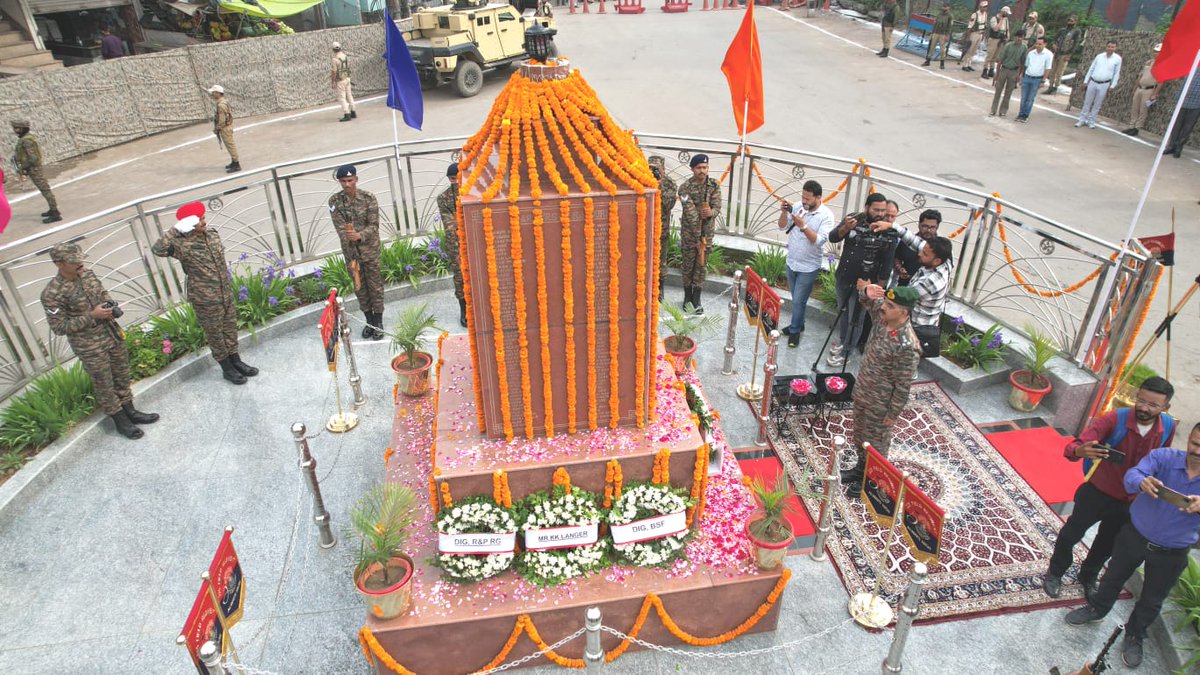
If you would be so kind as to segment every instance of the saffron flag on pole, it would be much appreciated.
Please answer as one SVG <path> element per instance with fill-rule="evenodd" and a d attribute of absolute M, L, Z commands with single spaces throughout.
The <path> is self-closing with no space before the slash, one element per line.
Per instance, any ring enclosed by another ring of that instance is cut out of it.
<path fill-rule="evenodd" d="M 413 59 L 396 23 L 392 19 L 389 13 L 385 13 L 385 52 L 383 56 L 386 62 L 389 82 L 386 106 L 401 111 L 405 124 L 414 129 L 421 130 L 423 122 L 423 100 L 420 79 Z"/>
<path fill-rule="evenodd" d="M 744 137 L 764 124 L 764 100 L 761 55 L 759 42 L 753 16 L 754 2 L 749 1 L 741 25 L 726 53 L 721 69 L 729 84 L 735 121 L 740 135 Z"/>
<path fill-rule="evenodd" d="M 1152 68 L 1152 74 L 1159 83 L 1187 76 L 1195 61 L 1197 52 L 1200 48 L 1200 2 L 1188 1 L 1171 24 L 1164 38 L 1161 50 Z"/>

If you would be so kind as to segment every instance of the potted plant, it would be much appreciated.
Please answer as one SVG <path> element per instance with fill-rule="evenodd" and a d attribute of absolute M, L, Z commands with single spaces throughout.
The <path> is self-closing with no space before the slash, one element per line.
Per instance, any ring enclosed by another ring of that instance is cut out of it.
<path fill-rule="evenodd" d="M 690 304 L 682 308 L 664 302 L 663 306 L 668 314 L 661 320 L 671 334 L 663 340 L 664 346 L 673 363 L 677 375 L 687 372 L 697 345 L 697 338 L 716 329 L 720 322 L 720 317 L 694 314 Z"/>
<path fill-rule="evenodd" d="M 1033 327 L 1027 326 L 1026 330 L 1030 337 L 1031 343 L 1030 347 L 1021 353 L 1025 367 L 1010 373 L 1009 378 L 1012 389 L 1009 402 L 1014 409 L 1025 412 L 1030 412 L 1036 409 L 1043 397 L 1051 391 L 1052 383 L 1045 374 L 1050 360 L 1057 354 L 1057 347 L 1049 336 Z"/>
<path fill-rule="evenodd" d="M 398 390 L 405 395 L 413 397 L 422 396 L 427 392 L 429 384 L 429 374 L 434 358 L 431 354 L 424 351 L 427 343 L 427 332 L 438 328 L 435 318 L 428 310 L 428 303 L 418 305 L 410 305 L 401 311 L 389 335 L 393 352 L 398 354 L 391 360 L 391 367 L 396 374 Z"/>
<path fill-rule="evenodd" d="M 357 588 L 371 614 L 380 619 L 390 619 L 406 612 L 411 604 L 411 581 L 415 567 L 412 559 L 400 550 L 416 523 L 419 512 L 418 501 L 413 491 L 405 485 L 394 483 L 383 483 L 375 486 L 362 497 L 351 513 L 349 534 L 360 542 L 354 554 L 354 579 Z"/>
<path fill-rule="evenodd" d="M 780 471 L 770 485 L 758 478 L 753 479 L 749 485 L 752 496 L 758 507 L 758 511 L 751 515 L 746 525 L 747 534 L 751 544 L 752 557 L 760 569 L 771 570 L 780 566 L 794 538 L 794 532 L 786 514 L 795 510 L 788 499 L 795 494 L 786 473 Z"/>

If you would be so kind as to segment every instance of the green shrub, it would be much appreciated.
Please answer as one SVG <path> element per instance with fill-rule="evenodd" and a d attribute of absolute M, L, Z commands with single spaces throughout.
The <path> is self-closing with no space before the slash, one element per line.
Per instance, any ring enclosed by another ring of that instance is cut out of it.
<path fill-rule="evenodd" d="M 171 341 L 172 345 L 172 360 L 185 352 L 194 352 L 198 351 L 207 345 L 206 335 L 198 320 L 193 307 L 190 303 L 184 303 L 172 307 L 162 315 L 154 316 L 149 319 L 152 326 L 166 339 Z"/>
<path fill-rule="evenodd" d="M 137 380 L 152 376 L 170 363 L 175 347 L 173 342 L 165 337 L 152 323 L 144 323 L 138 326 L 131 327 L 126 331 L 125 342 L 129 355 L 129 366 L 131 379 Z"/>
<path fill-rule="evenodd" d="M 415 246 L 411 239 L 398 239 L 381 248 L 380 265 L 381 275 L 385 283 L 392 284 L 410 282 L 417 287 L 419 278 L 425 272 L 423 257 L 427 257 L 424 252 L 424 248 Z"/>
<path fill-rule="evenodd" d="M 785 248 L 778 246 L 772 246 L 765 248 L 759 247 L 748 263 L 752 270 L 772 286 L 781 286 L 787 283 L 787 252 Z"/>
<path fill-rule="evenodd" d="M 18 470 L 30 459 L 23 451 L 17 450 L 7 450 L 0 453 L 0 476 L 6 475 L 14 473 Z"/>
<path fill-rule="evenodd" d="M 328 298 L 329 293 L 328 288 L 322 278 L 322 271 L 318 269 L 313 275 L 303 277 L 296 280 L 295 286 L 297 295 L 301 302 L 305 304 L 309 304 L 317 302 L 322 302 Z"/>
<path fill-rule="evenodd" d="M 680 235 L 678 228 L 672 227 L 668 229 L 667 252 L 667 256 L 666 261 L 669 268 L 680 269 L 682 262 L 682 253 Z"/>
<path fill-rule="evenodd" d="M 287 264 L 272 252 L 267 252 L 268 264 L 254 272 L 247 265 L 240 265 L 232 271 L 234 288 L 237 289 L 237 311 L 239 328 L 250 327 L 265 324 L 268 320 L 285 312 L 299 304 L 293 284 L 294 278 L 294 271 L 283 272 Z"/>
<path fill-rule="evenodd" d="M 706 269 L 708 273 L 720 275 L 724 273 L 730 265 L 728 258 L 726 249 L 717 245 L 713 245 L 707 254 L 705 260 Z"/>
<path fill-rule="evenodd" d="M 1151 377 L 1158 376 L 1159 373 L 1142 362 L 1132 366 L 1127 365 L 1122 371 L 1121 377 L 1120 381 L 1124 382 L 1135 389 L 1139 389 L 1145 381 Z"/>
<path fill-rule="evenodd" d="M 7 407 L 0 411 L 0 446 L 12 451 L 17 451 L 44 446 L 64 433 L 95 409 L 95 401 L 91 380 L 84 371 L 81 363 L 76 362 L 69 368 L 59 367 L 32 380 L 25 392 L 10 399 Z"/>
<path fill-rule="evenodd" d="M 837 282 L 836 275 L 836 258 L 830 256 L 829 261 L 829 267 L 821 270 L 818 274 L 811 297 L 825 304 L 827 308 L 836 310 L 838 301 L 836 286 Z"/>
<path fill-rule="evenodd" d="M 425 269 L 428 273 L 439 276 L 450 274 L 450 264 L 446 251 L 442 248 L 445 241 L 445 231 L 442 227 L 431 231 L 423 247 L 422 262 Z"/>
<path fill-rule="evenodd" d="M 329 288 L 336 288 L 340 296 L 348 295 L 354 291 L 353 279 L 344 258 L 340 255 L 333 255 L 326 258 L 319 273 L 318 278 Z"/>
<path fill-rule="evenodd" d="M 1000 324 L 995 323 L 982 333 L 966 325 L 962 316 L 954 318 L 951 322 L 955 329 L 954 333 L 943 338 L 942 355 L 965 368 L 981 368 L 989 372 L 993 365 L 1003 362 L 1005 347 Z"/>

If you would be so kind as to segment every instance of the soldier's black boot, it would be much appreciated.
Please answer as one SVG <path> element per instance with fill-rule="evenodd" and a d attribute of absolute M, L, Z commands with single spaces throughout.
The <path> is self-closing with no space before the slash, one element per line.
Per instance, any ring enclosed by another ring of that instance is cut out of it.
<path fill-rule="evenodd" d="M 47 211 L 40 214 L 40 217 L 47 217 L 53 213 L 55 211 L 52 209 Z"/>
<path fill-rule="evenodd" d="M 144 436 L 144 432 L 132 423 L 124 410 L 122 410 L 110 416 L 114 422 L 117 432 L 129 439 L 138 439 Z"/>
<path fill-rule="evenodd" d="M 339 122 L 347 122 L 351 120 L 352 118 L 350 114 L 346 112 L 339 120 Z"/>
<path fill-rule="evenodd" d="M 926 67 L 931 65 L 931 61 L 928 59 L 926 59 L 921 65 Z"/>
<path fill-rule="evenodd" d="M 159 420 L 159 414 L 153 413 L 147 413 L 136 410 L 132 401 L 122 404 L 123 410 L 128 419 L 135 424 L 151 424 Z"/>
<path fill-rule="evenodd" d="M 46 224 L 61 221 L 62 217 L 60 213 L 57 209 L 52 209 L 43 217 L 42 222 Z"/>
<path fill-rule="evenodd" d="M 226 172 L 228 173 L 232 173 L 236 172 L 241 171 L 242 167 L 241 167 L 239 162 L 233 162 L 227 167 Z"/>
<path fill-rule="evenodd" d="M 373 334 L 371 339 L 377 341 L 382 340 L 386 335 L 382 329 L 383 323 L 383 316 L 382 312 L 375 312 L 371 314 L 371 320 L 370 322 L 373 328 Z"/>
<path fill-rule="evenodd" d="M 865 467 L 865 460 L 859 459 L 858 463 L 851 469 L 840 471 L 840 479 L 843 486 L 848 486 L 853 485 L 858 488 L 863 479 Z"/>
<path fill-rule="evenodd" d="M 229 357 L 219 362 L 225 379 L 236 385 L 242 385 L 247 383 L 247 378 L 234 367 Z"/>
<path fill-rule="evenodd" d="M 694 286 L 692 289 L 692 303 L 694 307 L 694 314 L 704 314 L 704 310 L 701 301 L 701 286 Z"/>
<path fill-rule="evenodd" d="M 366 324 L 363 328 L 360 335 L 364 339 L 374 339 L 374 332 L 375 334 L 373 316 L 371 312 L 364 311 L 364 316 L 366 320 Z"/>
<path fill-rule="evenodd" d="M 465 299 L 459 299 L 460 313 L 460 325 L 463 327 L 467 327 L 468 325 L 466 313 L 466 304 Z"/>
<path fill-rule="evenodd" d="M 684 298 L 682 306 L 685 311 L 688 311 L 689 305 L 693 305 L 692 296 L 692 286 L 684 286 Z"/>
<path fill-rule="evenodd" d="M 350 118 L 352 119 L 356 119 L 357 115 L 356 111 L 352 109 L 349 114 Z"/>
<path fill-rule="evenodd" d="M 940 61 L 940 68 L 941 70 L 945 70 L 945 61 L 944 59 Z"/>
<path fill-rule="evenodd" d="M 229 358 L 229 360 L 233 366 L 238 372 L 247 377 L 252 377 L 259 374 L 259 369 L 244 363 L 240 358 L 240 354 L 234 353 Z"/>

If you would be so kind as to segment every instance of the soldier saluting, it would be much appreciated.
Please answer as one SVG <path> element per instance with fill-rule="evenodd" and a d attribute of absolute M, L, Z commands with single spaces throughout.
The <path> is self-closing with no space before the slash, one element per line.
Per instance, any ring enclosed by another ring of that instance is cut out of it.
<path fill-rule="evenodd" d="M 205 333 L 212 357 L 220 364 L 225 379 L 237 385 L 246 384 L 246 378 L 258 375 L 258 369 L 243 363 L 238 353 L 237 318 L 234 296 L 227 269 L 224 247 L 218 234 L 207 227 L 205 206 L 198 201 L 181 206 L 176 212 L 177 223 L 151 247 L 152 254 L 161 257 L 174 257 L 179 261 L 187 277 L 186 294 Z"/>
<path fill-rule="evenodd" d="M 355 279 L 355 291 L 368 324 L 362 331 L 362 338 L 380 340 L 386 334 L 382 331 L 383 301 L 383 283 L 380 264 L 381 246 L 379 231 L 379 209 L 377 199 L 372 193 L 357 188 L 358 177 L 356 166 L 347 164 L 338 168 L 334 175 L 343 189 L 329 198 L 328 205 L 347 265 Z"/>
<path fill-rule="evenodd" d="M 681 223 L 682 274 L 685 293 L 684 309 L 691 305 L 695 314 L 705 313 L 701 304 L 701 290 L 706 274 L 706 255 L 715 234 L 715 220 L 721 208 L 720 186 L 717 181 L 708 176 L 708 155 L 696 154 L 689 160 L 693 175 L 679 187 L 678 196 L 683 208 Z"/>
<path fill-rule="evenodd" d="M 127 349 L 122 331 L 115 320 L 123 314 L 94 273 L 84 266 L 84 257 L 79 245 L 61 242 L 51 249 L 50 256 L 59 271 L 40 295 L 50 330 L 55 334 L 67 337 L 68 343 L 92 381 L 97 404 L 113 421 L 118 432 L 131 440 L 141 438 L 145 433 L 135 425 L 152 423 L 160 419 L 158 414 L 140 412 L 133 407 Z"/>
<path fill-rule="evenodd" d="M 451 183 L 436 199 L 445 235 L 440 247 L 446 258 L 454 279 L 455 294 L 460 308 L 460 325 L 466 328 L 467 324 L 463 276 L 460 261 L 459 241 L 457 227 L 457 204 L 459 185 L 458 178 L 459 172 L 458 163 L 450 163 L 445 174 Z"/>

